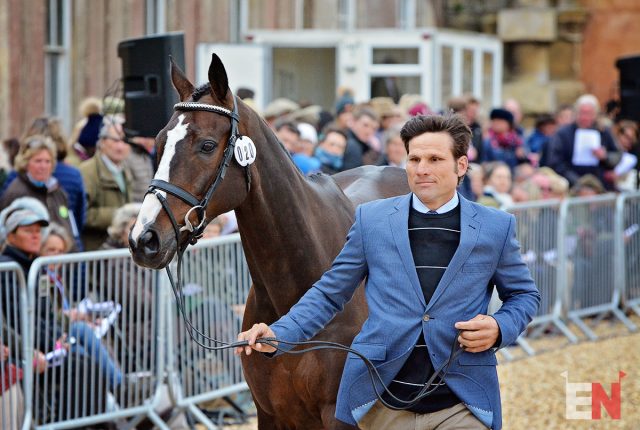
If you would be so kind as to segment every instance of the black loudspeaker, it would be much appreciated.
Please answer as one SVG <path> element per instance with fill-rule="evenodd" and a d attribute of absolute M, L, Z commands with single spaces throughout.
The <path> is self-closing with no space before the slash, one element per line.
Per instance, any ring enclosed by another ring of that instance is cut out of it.
<path fill-rule="evenodd" d="M 170 33 L 161 35 L 125 40 L 118 44 L 118 55 L 122 61 L 125 113 L 125 134 L 129 137 L 139 136 L 148 137 L 154 137 L 166 124 L 172 115 L 174 104 L 178 102 L 178 97 L 171 82 L 169 55 L 184 71 L 184 33 Z"/>
<path fill-rule="evenodd" d="M 620 111 L 617 119 L 627 119 L 636 121 L 640 121 L 640 55 L 636 55 L 620 58 L 616 62 L 616 66 L 619 70 L 620 76 Z"/>

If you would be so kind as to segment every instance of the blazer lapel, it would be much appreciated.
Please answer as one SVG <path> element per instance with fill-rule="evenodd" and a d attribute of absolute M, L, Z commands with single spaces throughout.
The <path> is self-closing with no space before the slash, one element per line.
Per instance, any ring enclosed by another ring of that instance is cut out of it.
<path fill-rule="evenodd" d="M 460 270 L 462 266 L 469 256 L 477 241 L 480 229 L 480 222 L 474 218 L 477 213 L 471 204 L 463 197 L 459 195 L 461 210 L 461 228 L 459 245 L 453 257 L 441 279 L 427 307 L 427 311 L 430 309 L 447 288 L 454 277 Z"/>
<path fill-rule="evenodd" d="M 408 226 L 409 210 L 412 193 L 409 193 L 398 200 L 394 210 L 390 213 L 389 218 L 392 234 L 402 262 L 409 278 L 414 291 L 423 305 L 426 306 L 424 295 L 421 289 L 409 241 Z"/>

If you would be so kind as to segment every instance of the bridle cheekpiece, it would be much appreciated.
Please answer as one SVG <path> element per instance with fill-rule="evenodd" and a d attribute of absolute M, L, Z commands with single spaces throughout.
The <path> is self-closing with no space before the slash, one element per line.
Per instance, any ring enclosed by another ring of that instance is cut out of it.
<path fill-rule="evenodd" d="M 231 129 L 229 138 L 215 179 L 208 189 L 204 197 L 200 200 L 194 195 L 180 187 L 163 180 L 157 179 L 152 180 L 147 192 L 155 195 L 160 202 L 162 207 L 169 217 L 176 235 L 176 244 L 180 253 L 179 236 L 180 232 L 186 231 L 190 233 L 187 244 L 195 244 L 202 235 L 204 231 L 206 219 L 206 209 L 214 193 L 222 181 L 231 162 L 236 144 L 237 139 L 241 137 L 238 132 L 239 118 L 236 100 L 234 95 L 233 100 L 233 110 L 219 106 L 196 102 L 181 102 L 174 105 L 174 111 L 204 111 L 227 116 L 231 122 Z M 162 192 L 170 194 L 191 206 L 185 215 L 183 227 L 179 225 Z M 194 211 L 198 217 L 198 225 L 194 226 L 188 218 Z M 250 188 L 250 165 L 244 166 L 246 174 L 248 190 Z"/>

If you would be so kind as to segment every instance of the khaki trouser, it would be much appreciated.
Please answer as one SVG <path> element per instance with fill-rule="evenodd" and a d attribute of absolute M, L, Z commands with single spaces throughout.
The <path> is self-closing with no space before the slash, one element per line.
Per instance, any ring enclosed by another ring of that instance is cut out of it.
<path fill-rule="evenodd" d="M 448 408 L 436 412 L 424 414 L 418 414 L 407 411 L 398 411 L 386 408 L 378 400 L 370 410 L 357 425 L 363 430 L 385 430 L 389 429 L 400 430 L 483 430 L 487 429 L 469 410 L 464 404 L 460 403 Z"/>
<path fill-rule="evenodd" d="M 3 393 L 1 393 L 0 402 L 0 428 L 3 430 L 17 430 L 21 428 L 24 411 L 23 394 L 19 384 L 19 383 L 13 385 Z"/>

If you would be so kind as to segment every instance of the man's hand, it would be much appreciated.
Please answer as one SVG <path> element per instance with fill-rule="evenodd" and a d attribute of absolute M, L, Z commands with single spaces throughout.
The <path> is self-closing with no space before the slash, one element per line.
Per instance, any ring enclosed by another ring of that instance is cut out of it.
<path fill-rule="evenodd" d="M 606 159 L 607 157 L 607 152 L 605 147 L 599 146 L 601 147 L 599 147 L 592 149 L 592 151 L 593 155 L 601 161 Z"/>
<path fill-rule="evenodd" d="M 269 353 L 276 351 L 276 348 L 272 347 L 272 346 L 260 343 L 256 343 L 256 340 L 262 338 L 274 338 L 275 334 L 270 327 L 263 323 L 255 324 L 250 330 L 243 332 L 238 335 L 238 341 L 247 340 L 249 345 L 244 347 L 237 347 L 235 351 L 235 355 L 240 355 L 243 351 L 249 356 L 254 348 L 257 352 Z"/>
<path fill-rule="evenodd" d="M 468 321 L 459 322 L 455 323 L 455 328 L 463 331 L 457 339 L 466 351 L 475 353 L 484 351 L 494 346 L 500 333 L 500 330 L 496 320 L 492 317 L 480 314 Z"/>
<path fill-rule="evenodd" d="M 48 362 L 47 362 L 45 354 L 35 349 L 34 354 L 34 358 L 33 363 L 34 369 L 37 373 L 41 373 L 40 374 L 45 372 L 48 366 Z"/>

